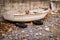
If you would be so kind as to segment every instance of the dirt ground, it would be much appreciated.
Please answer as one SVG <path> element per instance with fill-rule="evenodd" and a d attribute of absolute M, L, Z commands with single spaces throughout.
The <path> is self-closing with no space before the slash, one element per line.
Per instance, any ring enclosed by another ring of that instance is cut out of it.
<path fill-rule="evenodd" d="M 2 21 L 0 21 L 0 40 L 60 40 L 60 13 L 52 14 L 49 13 L 44 19 L 40 19 L 43 21 L 43 25 L 34 25 L 31 23 L 25 23 L 29 26 L 28 27 L 23 29 L 24 28 L 20 28 L 16 26 L 15 25 L 8 22 Z"/>

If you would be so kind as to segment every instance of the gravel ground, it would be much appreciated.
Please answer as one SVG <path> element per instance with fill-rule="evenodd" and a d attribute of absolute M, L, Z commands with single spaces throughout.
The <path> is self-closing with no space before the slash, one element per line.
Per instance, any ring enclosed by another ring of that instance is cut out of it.
<path fill-rule="evenodd" d="M 60 13 L 59 13 L 52 15 L 53 14 L 48 14 L 43 20 L 42 18 L 43 24 L 44 25 L 34 25 L 31 23 L 25 23 L 29 26 L 28 27 L 23 29 L 24 28 L 20 28 L 14 25 L 15 24 L 11 24 L 8 22 L 2 21 L 4 22 L 0 22 L 1 26 L 0 24 L 1 28 L 0 27 L 1 34 L 0 32 L 1 36 L 0 34 L 0 40 L 60 40 Z M 2 29 L 2 27 L 3 27 L 3 28 Z"/>

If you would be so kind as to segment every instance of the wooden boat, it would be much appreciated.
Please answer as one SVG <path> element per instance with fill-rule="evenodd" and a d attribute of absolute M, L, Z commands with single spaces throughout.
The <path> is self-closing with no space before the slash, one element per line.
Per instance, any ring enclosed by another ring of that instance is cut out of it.
<path fill-rule="evenodd" d="M 44 10 L 41 12 L 42 11 L 38 12 L 33 10 L 29 10 L 29 14 L 21 15 L 20 14 L 20 13 L 15 14 L 9 13 L 11 14 L 7 13 L 3 15 L 3 16 L 5 20 L 7 20 L 17 22 L 25 22 L 37 20 L 41 19 L 45 17 L 49 11 L 50 10 Z M 30 13 L 31 13 L 31 14 L 30 15 Z M 35 14 L 32 14 L 33 13 Z"/>

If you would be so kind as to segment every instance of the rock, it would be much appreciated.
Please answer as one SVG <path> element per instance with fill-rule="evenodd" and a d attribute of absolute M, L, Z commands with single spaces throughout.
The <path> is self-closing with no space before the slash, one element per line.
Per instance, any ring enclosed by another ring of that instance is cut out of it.
<path fill-rule="evenodd" d="M 35 35 L 39 35 L 37 32 Z"/>
<path fill-rule="evenodd" d="M 57 23 L 59 23 L 60 25 L 60 18 L 58 18 L 56 19 Z"/>
<path fill-rule="evenodd" d="M 12 30 L 12 28 L 9 28 L 8 32 L 11 32 Z"/>
<path fill-rule="evenodd" d="M 21 31 L 23 33 L 26 31 L 23 31 L 25 30 Z"/>
<path fill-rule="evenodd" d="M 16 23 L 15 25 L 22 28 L 26 28 L 28 26 L 23 23 Z"/>
<path fill-rule="evenodd" d="M 50 31 L 50 28 L 48 27 L 44 29 L 47 31 Z"/>
<path fill-rule="evenodd" d="M 34 21 L 33 20 L 33 24 L 38 25 L 43 25 L 43 22 L 38 20 Z"/>
<path fill-rule="evenodd" d="M 38 33 L 41 35 L 42 35 L 42 33 Z"/>

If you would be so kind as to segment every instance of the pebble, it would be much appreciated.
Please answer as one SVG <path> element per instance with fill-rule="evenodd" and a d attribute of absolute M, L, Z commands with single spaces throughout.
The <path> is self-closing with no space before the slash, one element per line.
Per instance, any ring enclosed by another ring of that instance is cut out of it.
<path fill-rule="evenodd" d="M 44 33 L 43 36 L 46 36 Z"/>
<path fill-rule="evenodd" d="M 44 29 L 47 31 L 50 31 L 50 28 L 48 27 Z"/>
<path fill-rule="evenodd" d="M 5 34 L 2 34 L 2 36 L 5 36 Z"/>
<path fill-rule="evenodd" d="M 12 28 L 11 28 L 7 31 L 10 32 L 12 31 Z"/>
<path fill-rule="evenodd" d="M 37 32 L 35 35 L 39 35 Z"/>
<path fill-rule="evenodd" d="M 22 28 L 26 28 L 28 26 L 23 23 L 16 23 L 15 25 Z"/>
<path fill-rule="evenodd" d="M 26 36 L 29 37 L 28 33 Z"/>
<path fill-rule="evenodd" d="M 30 32 L 33 32 L 31 29 Z"/>
<path fill-rule="evenodd" d="M 57 23 L 59 23 L 60 25 L 60 18 L 58 18 L 56 19 Z"/>
<path fill-rule="evenodd" d="M 36 28 L 39 30 L 40 30 L 44 29 L 41 27 Z"/>
<path fill-rule="evenodd" d="M 51 40 L 58 40 L 56 39 L 57 37 L 51 34 L 49 37 Z"/>
<path fill-rule="evenodd" d="M 38 25 L 43 25 L 43 22 L 38 20 L 34 21 L 33 20 L 33 24 Z"/>
<path fill-rule="evenodd" d="M 38 33 L 41 35 L 42 35 L 42 33 Z"/>
<path fill-rule="evenodd" d="M 21 31 L 23 33 L 26 31 L 23 31 L 25 30 Z"/>
<path fill-rule="evenodd" d="M 55 39 L 60 40 L 58 37 Z"/>

